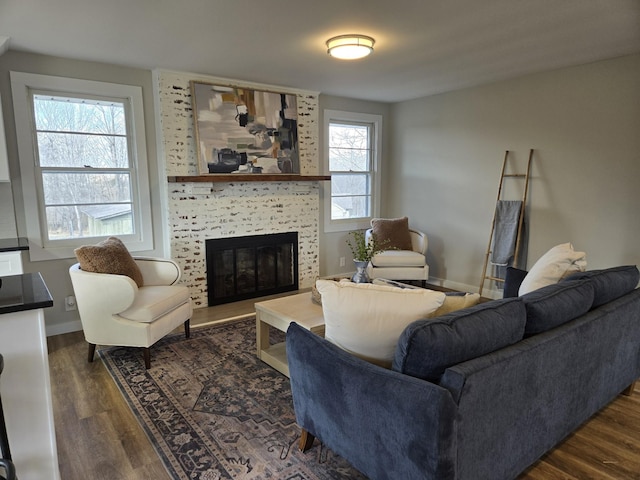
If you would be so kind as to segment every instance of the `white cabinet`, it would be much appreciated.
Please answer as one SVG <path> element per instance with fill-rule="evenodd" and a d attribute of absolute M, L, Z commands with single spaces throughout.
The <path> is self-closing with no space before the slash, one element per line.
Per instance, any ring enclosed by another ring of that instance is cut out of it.
<path fill-rule="evenodd" d="M 23 274 L 21 256 L 21 251 L 17 250 L 19 251 L 0 252 L 0 277 L 5 276 Z"/>
<path fill-rule="evenodd" d="M 0 352 L 5 360 L 1 379 L 2 405 L 13 460 L 19 480 L 60 480 L 52 401 L 52 393 L 49 372 L 48 356 L 43 309 L 53 305 L 52 298 L 40 274 L 31 273 L 2 278 L 3 284 L 0 290 Z"/>
<path fill-rule="evenodd" d="M 1 98 L 0 101 L 0 182 L 9 182 L 10 180 L 9 170 L 8 163 L 8 157 L 6 145 L 6 137 L 2 109 Z"/>

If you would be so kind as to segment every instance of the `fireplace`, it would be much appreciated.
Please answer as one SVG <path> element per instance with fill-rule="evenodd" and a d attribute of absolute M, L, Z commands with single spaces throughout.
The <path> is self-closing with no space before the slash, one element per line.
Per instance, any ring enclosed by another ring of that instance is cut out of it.
<path fill-rule="evenodd" d="M 289 291 L 298 290 L 298 232 L 293 232 L 214 239 L 206 239 L 206 251 L 208 302 L 209 306 L 217 305 Z"/>

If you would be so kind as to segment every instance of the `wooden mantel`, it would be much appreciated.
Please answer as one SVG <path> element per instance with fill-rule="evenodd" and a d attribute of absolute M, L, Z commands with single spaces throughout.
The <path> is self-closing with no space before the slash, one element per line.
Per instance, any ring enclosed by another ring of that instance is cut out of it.
<path fill-rule="evenodd" d="M 327 175 L 308 175 L 286 174 L 210 174 L 206 175 L 182 176 L 167 176 L 168 183 L 183 183 L 198 182 L 215 183 L 254 182 L 279 182 L 283 181 L 290 182 L 319 181 L 326 181 L 331 180 L 331 176 Z"/>

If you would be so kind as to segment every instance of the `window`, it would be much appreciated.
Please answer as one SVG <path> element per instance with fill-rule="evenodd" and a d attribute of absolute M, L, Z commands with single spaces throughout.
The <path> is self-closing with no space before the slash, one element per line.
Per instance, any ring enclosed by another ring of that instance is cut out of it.
<path fill-rule="evenodd" d="M 120 237 L 131 250 L 152 249 L 152 242 L 141 91 L 138 87 L 11 72 L 12 83 L 26 220 L 32 260 L 72 257 L 75 247 L 113 235 Z"/>
<path fill-rule="evenodd" d="M 379 163 L 381 116 L 325 110 L 325 143 L 327 172 L 331 175 L 330 194 L 325 196 L 325 231 L 339 231 L 368 228 L 371 218 L 378 215 Z"/>

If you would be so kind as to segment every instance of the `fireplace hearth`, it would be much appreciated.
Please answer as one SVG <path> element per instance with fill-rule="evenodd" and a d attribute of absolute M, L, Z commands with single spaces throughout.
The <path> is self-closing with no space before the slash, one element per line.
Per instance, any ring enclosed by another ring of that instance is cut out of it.
<path fill-rule="evenodd" d="M 298 232 L 283 233 L 214 239 L 206 239 L 206 250 L 208 305 L 212 306 L 290 291 L 298 290 Z"/>

